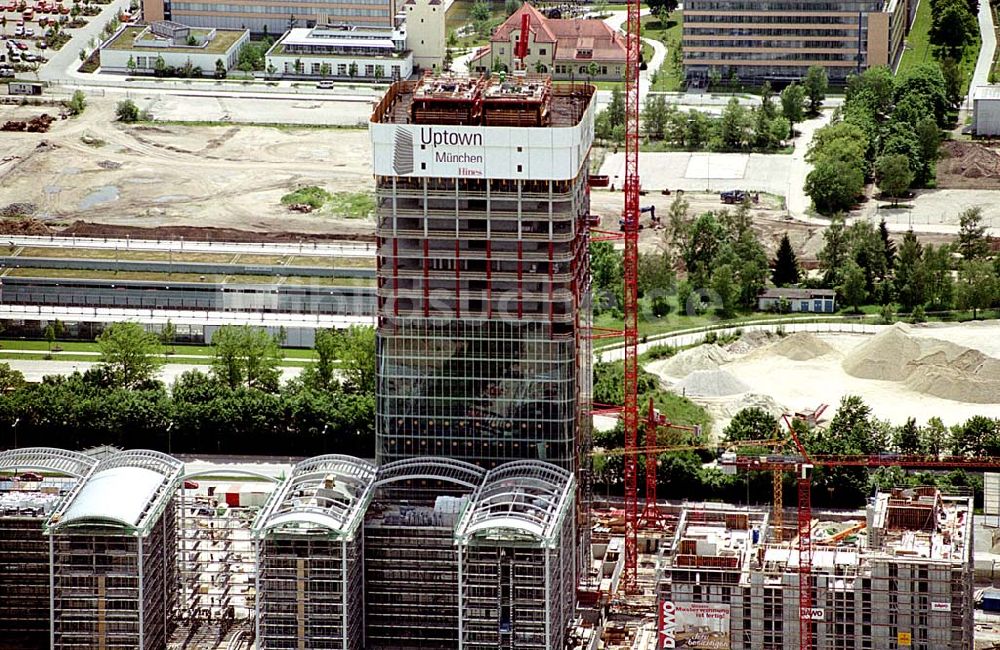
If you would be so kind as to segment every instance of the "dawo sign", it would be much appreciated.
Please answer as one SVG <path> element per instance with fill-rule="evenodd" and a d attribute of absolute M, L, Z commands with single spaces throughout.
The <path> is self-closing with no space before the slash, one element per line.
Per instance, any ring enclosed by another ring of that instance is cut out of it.
<path fill-rule="evenodd" d="M 393 144 L 393 170 L 397 175 L 422 174 L 451 177 L 484 177 L 486 154 L 483 132 L 468 128 L 437 126 L 397 126 Z"/>

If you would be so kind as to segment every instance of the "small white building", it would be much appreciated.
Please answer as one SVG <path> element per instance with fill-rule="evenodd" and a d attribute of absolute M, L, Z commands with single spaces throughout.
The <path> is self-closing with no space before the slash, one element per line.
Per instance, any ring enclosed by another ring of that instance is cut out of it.
<path fill-rule="evenodd" d="M 453 4 L 452 0 L 405 0 L 400 9 L 405 16 L 407 48 L 412 51 L 414 66 L 419 69 L 441 71 L 447 47 L 446 23 L 448 14 Z"/>
<path fill-rule="evenodd" d="M 287 31 L 266 53 L 266 66 L 269 76 L 281 76 L 302 78 L 383 79 L 387 81 L 410 78 L 413 71 L 413 56 L 406 46 L 406 32 L 404 28 L 388 29 L 362 28 L 347 25 L 306 28 L 297 28 Z"/>
<path fill-rule="evenodd" d="M 995 136 L 1000 135 L 1000 85 L 980 85 L 973 88 L 974 127 L 976 136 Z"/>
<path fill-rule="evenodd" d="M 140 74 L 153 74 L 157 66 L 157 60 L 161 58 L 165 67 L 181 69 L 187 67 L 200 68 L 202 76 L 214 76 L 217 64 L 220 59 L 228 72 L 236 66 L 240 49 L 249 42 L 249 31 L 193 28 L 167 21 L 157 21 L 148 26 L 142 25 L 125 25 L 101 47 L 101 72 Z"/>
<path fill-rule="evenodd" d="M 833 313 L 836 308 L 836 291 L 829 289 L 781 288 L 767 288 L 758 297 L 758 311 L 779 311 L 825 313 Z"/>

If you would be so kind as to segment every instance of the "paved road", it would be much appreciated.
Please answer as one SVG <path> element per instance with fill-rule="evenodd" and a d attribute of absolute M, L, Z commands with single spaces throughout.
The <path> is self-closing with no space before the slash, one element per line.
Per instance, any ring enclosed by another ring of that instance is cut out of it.
<path fill-rule="evenodd" d="M 0 246 L 4 243 L 15 246 L 155 251 L 227 253 L 236 254 L 257 254 L 353 257 L 370 257 L 375 255 L 374 244 L 365 242 L 307 243 L 300 242 L 296 243 L 268 242 L 253 243 L 182 240 L 163 240 L 120 238 L 38 236 L 0 236 Z"/>
<path fill-rule="evenodd" d="M 84 373 L 89 369 L 98 365 L 98 362 L 72 361 L 46 361 L 7 359 L 2 362 L 7 364 L 14 370 L 20 371 L 28 382 L 40 383 L 44 377 L 56 375 L 70 375 L 76 372 Z M 171 384 L 183 373 L 193 370 L 198 370 L 207 374 L 212 368 L 207 364 L 164 364 L 158 373 L 158 378 L 166 384 Z M 297 377 L 302 371 L 302 367 L 280 367 L 281 379 L 285 381 Z"/>
<path fill-rule="evenodd" d="M 991 68 L 996 47 L 996 35 L 993 22 L 992 7 L 991 2 L 981 2 L 979 7 L 978 20 L 982 39 L 982 43 L 974 73 L 970 83 L 969 90 L 965 105 L 967 110 L 972 110 L 972 98 L 976 87 L 988 84 L 989 74 Z"/>

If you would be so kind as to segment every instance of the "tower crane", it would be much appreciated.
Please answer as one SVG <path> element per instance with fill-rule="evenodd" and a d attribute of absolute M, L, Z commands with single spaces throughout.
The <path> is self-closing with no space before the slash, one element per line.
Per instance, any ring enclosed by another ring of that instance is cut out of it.
<path fill-rule="evenodd" d="M 639 417 L 638 408 L 638 293 L 637 284 L 640 182 L 638 164 L 639 130 L 639 71 L 641 58 L 640 35 L 640 0 L 627 0 L 625 95 L 625 142 L 624 205 L 622 229 L 624 241 L 624 400 L 623 416 L 626 450 L 637 450 Z M 637 581 L 638 561 L 638 530 L 639 522 L 637 484 L 637 453 L 627 453 L 624 458 L 625 532 L 625 560 L 623 585 L 627 593 L 635 593 L 638 589 Z"/>

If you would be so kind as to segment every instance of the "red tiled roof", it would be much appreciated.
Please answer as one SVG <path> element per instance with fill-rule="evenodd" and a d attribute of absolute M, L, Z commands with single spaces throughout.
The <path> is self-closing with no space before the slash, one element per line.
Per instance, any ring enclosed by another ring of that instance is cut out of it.
<path fill-rule="evenodd" d="M 521 7 L 496 29 L 490 39 L 491 42 L 510 42 L 511 33 L 520 31 L 521 14 L 526 13 L 530 16 L 529 23 L 536 43 L 555 43 L 554 60 L 563 61 L 571 60 L 586 61 L 624 62 L 626 58 L 626 48 L 623 36 L 601 20 L 589 19 L 550 19 L 526 1 Z"/>

